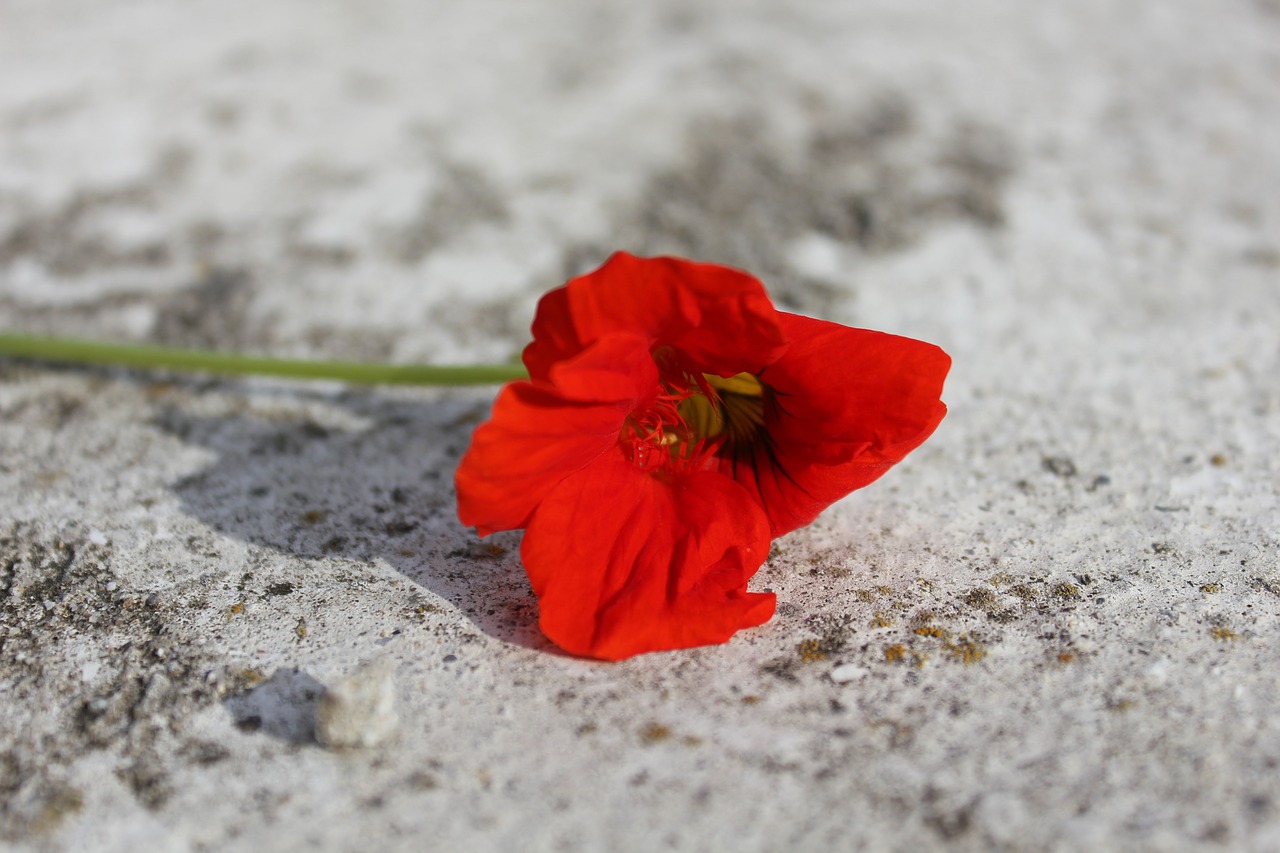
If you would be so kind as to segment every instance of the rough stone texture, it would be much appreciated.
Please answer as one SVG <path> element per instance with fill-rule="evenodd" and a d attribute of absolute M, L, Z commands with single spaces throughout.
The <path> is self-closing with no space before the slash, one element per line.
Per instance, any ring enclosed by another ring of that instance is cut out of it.
<path fill-rule="evenodd" d="M 15 850 L 636 850 L 1085 850 L 1280 849 L 1280 335 L 1280 8 L 1273 0 L 878 2 L 326 2 L 0 0 L 0 325 L 7 328 L 329 358 L 486 361 L 518 353 L 538 294 L 618 248 L 683 253 L 753 268 L 788 308 L 937 341 L 955 356 L 944 426 L 909 462 L 779 543 L 756 583 L 779 593 L 778 617 L 726 645 L 603 665 L 562 657 L 539 636 L 514 533 L 480 542 L 454 519 L 451 473 L 493 391 L 380 390 L 0 364 L 0 842 Z M 316 703 L 329 686 L 378 653 L 395 664 L 402 725 L 393 747 L 334 752 L 315 744 Z"/>

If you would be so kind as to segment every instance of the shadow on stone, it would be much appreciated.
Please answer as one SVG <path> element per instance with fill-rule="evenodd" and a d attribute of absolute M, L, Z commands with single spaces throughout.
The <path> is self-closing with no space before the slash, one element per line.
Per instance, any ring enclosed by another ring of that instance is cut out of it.
<path fill-rule="evenodd" d="M 223 703 L 232 716 L 237 728 L 246 732 L 258 732 L 289 743 L 304 744 L 315 742 L 316 713 L 317 704 L 325 693 L 325 687 L 311 676 L 297 669 L 282 669 L 276 671 L 270 678 L 247 692 L 227 699 Z"/>
<path fill-rule="evenodd" d="M 204 468 L 170 486 L 186 513 L 225 535 L 311 563 L 323 563 L 335 582 L 330 592 L 358 596 L 363 563 L 385 562 L 415 585 L 404 597 L 404 612 L 419 620 L 439 610 L 439 604 L 418 591 L 424 589 L 454 604 L 480 631 L 502 641 L 541 649 L 553 648 L 536 627 L 536 603 L 518 558 L 519 533 L 498 534 L 482 541 L 457 521 L 452 476 L 474 426 L 486 416 L 493 392 L 440 392 L 430 400 L 389 399 L 372 390 L 324 396 L 305 391 L 273 391 L 271 412 L 246 403 L 241 411 L 216 417 L 197 415 L 175 406 L 159 413 L 155 425 L 186 443 L 207 448 L 216 457 Z M 245 577 L 239 583 L 246 597 L 306 594 L 278 577 Z M 320 424 L 320 411 L 339 416 Z M 327 593 L 318 605 L 341 599 Z"/>

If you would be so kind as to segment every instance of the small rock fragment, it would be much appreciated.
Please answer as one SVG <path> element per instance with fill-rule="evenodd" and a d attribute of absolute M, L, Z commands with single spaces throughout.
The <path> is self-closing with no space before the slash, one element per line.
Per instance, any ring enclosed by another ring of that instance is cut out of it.
<path fill-rule="evenodd" d="M 317 743 L 330 748 L 368 748 L 384 743 L 395 733 L 399 720 L 395 705 L 394 664 L 388 657 L 379 657 L 363 665 L 348 677 L 329 688 L 317 705 L 315 735 Z"/>
<path fill-rule="evenodd" d="M 851 682 L 865 677 L 870 672 L 866 668 L 852 663 L 835 667 L 828 674 L 832 681 L 839 684 Z"/>

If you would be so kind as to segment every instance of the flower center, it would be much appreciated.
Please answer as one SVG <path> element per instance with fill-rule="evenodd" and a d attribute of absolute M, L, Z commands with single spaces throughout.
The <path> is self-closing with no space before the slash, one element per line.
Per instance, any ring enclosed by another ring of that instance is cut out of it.
<path fill-rule="evenodd" d="M 702 377 L 706 388 L 683 401 L 680 413 L 701 438 L 722 438 L 721 442 L 733 445 L 753 440 L 764 424 L 764 386 L 753 374 L 741 373 L 729 378 L 706 374 Z"/>
<path fill-rule="evenodd" d="M 662 381 L 664 392 L 647 409 L 633 413 L 624 424 L 620 437 L 620 444 L 628 459 L 644 470 L 662 469 L 699 470 L 724 447 L 734 448 L 754 440 L 764 425 L 765 386 L 752 374 L 742 373 L 728 378 L 707 374 L 697 376 L 683 375 L 676 381 Z"/>

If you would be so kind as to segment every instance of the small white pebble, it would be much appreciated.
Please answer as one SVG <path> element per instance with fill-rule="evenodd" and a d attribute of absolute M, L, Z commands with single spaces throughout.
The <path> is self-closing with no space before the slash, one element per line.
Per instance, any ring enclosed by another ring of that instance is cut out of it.
<path fill-rule="evenodd" d="M 379 657 L 363 665 L 348 677 L 329 688 L 317 705 L 315 734 L 317 742 L 329 748 L 374 747 L 386 741 L 396 732 L 399 720 L 395 705 L 394 663 L 388 657 Z"/>
<path fill-rule="evenodd" d="M 861 679 L 867 675 L 869 671 L 864 667 L 852 663 L 842 665 L 835 668 L 829 672 L 829 676 L 832 681 L 836 683 L 846 683 Z"/>
<path fill-rule="evenodd" d="M 105 546 L 108 542 L 106 535 L 101 531 L 95 529 L 90 531 L 87 538 L 90 543 L 97 546 Z"/>

